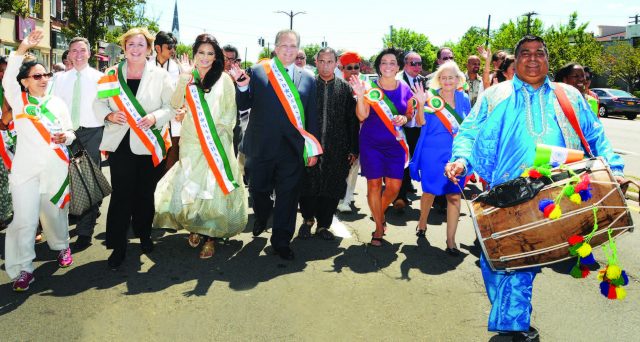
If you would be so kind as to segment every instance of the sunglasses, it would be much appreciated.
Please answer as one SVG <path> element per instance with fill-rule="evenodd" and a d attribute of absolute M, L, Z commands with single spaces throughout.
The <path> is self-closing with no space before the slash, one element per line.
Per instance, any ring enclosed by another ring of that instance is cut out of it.
<path fill-rule="evenodd" d="M 50 78 L 53 76 L 53 73 L 51 72 L 43 74 L 34 74 L 26 77 L 28 78 L 32 78 L 37 81 L 42 79 L 43 77 Z"/>
<path fill-rule="evenodd" d="M 421 61 L 417 62 L 419 61 L 411 61 L 407 63 L 411 66 L 422 66 L 422 62 Z"/>
<path fill-rule="evenodd" d="M 176 49 L 176 45 L 174 44 L 164 44 L 167 45 L 167 49 L 170 50 L 174 50 Z"/>
<path fill-rule="evenodd" d="M 295 60 L 306 60 L 306 57 L 299 56 L 295 58 L 297 59 Z"/>
<path fill-rule="evenodd" d="M 360 68 L 360 66 L 359 65 L 355 65 L 353 66 L 349 65 L 344 68 L 345 69 L 349 71 L 354 70 L 359 70 Z"/>
<path fill-rule="evenodd" d="M 454 60 L 454 57 L 452 56 L 450 57 L 442 57 L 441 59 L 445 61 L 450 60 Z"/>

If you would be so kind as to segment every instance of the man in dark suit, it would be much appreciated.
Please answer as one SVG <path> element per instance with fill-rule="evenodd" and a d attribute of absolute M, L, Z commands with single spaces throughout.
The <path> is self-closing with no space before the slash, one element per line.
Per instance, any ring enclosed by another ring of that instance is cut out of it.
<path fill-rule="evenodd" d="M 404 81 L 407 85 L 408 84 L 413 90 L 416 84 L 421 84 L 427 90 L 427 79 L 420 74 L 422 71 L 422 58 L 418 53 L 411 51 L 405 54 L 403 71 L 397 74 L 396 79 Z M 405 170 L 401 187 L 397 197 L 393 205 L 396 210 L 401 211 L 409 204 L 407 193 L 411 191 L 414 192 L 416 191 L 411 182 L 411 178 L 407 167 Z M 416 127 L 415 122 L 411 122 L 405 126 L 404 129 L 411 156 L 412 155 L 420 135 L 420 127 Z"/>
<path fill-rule="evenodd" d="M 300 44 L 299 34 L 291 30 L 283 30 L 277 34 L 275 42 L 275 58 L 251 68 L 250 76 L 236 66 L 230 72 L 238 86 L 236 99 L 239 110 L 251 108 L 250 120 L 245 134 L 244 151 L 246 158 L 245 170 L 249 181 L 249 190 L 252 197 L 255 216 L 253 235 L 257 236 L 265 230 L 268 219 L 274 209 L 272 243 L 276 255 L 287 260 L 293 259 L 294 255 L 289 246 L 295 227 L 300 182 L 305 165 L 312 166 L 316 164 L 318 155 L 322 151 L 304 146 L 313 143 L 314 138 L 305 140 L 302 133 L 317 137 L 316 84 L 313 75 L 294 65 Z M 304 124 L 296 127 L 291 119 L 296 117 L 297 108 L 302 113 L 298 116 Z M 275 208 L 271 196 L 275 189 Z M 299 94 L 299 101 L 286 99 L 295 99 L 295 93 Z"/>

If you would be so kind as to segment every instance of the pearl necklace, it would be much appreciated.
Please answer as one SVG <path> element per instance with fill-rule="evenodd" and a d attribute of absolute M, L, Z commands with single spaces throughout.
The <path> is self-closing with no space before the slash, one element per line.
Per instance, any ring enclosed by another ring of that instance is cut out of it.
<path fill-rule="evenodd" d="M 543 103 L 543 90 L 541 89 L 538 93 L 540 109 L 541 117 L 541 130 L 538 132 L 536 132 L 535 127 L 535 120 L 531 108 L 531 103 L 530 94 L 524 86 L 523 90 L 525 94 L 526 115 L 527 125 L 527 130 L 534 140 L 536 144 L 540 144 L 542 142 L 542 138 L 546 134 L 547 128 L 545 109 Z"/>

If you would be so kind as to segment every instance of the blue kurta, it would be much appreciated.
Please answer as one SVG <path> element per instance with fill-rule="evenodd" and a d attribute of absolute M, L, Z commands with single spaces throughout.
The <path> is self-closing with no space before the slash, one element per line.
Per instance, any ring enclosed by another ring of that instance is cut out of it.
<path fill-rule="evenodd" d="M 603 157 L 609 164 L 614 174 L 622 176 L 624 165 L 622 159 L 614 153 L 599 121 L 591 112 L 590 108 L 582 96 L 575 88 L 559 83 L 551 83 L 547 78 L 542 86 L 535 89 L 515 76 L 512 81 L 503 82 L 486 90 L 462 124 L 459 132 L 454 141 L 451 161 L 461 161 L 467 166 L 466 174 L 475 171 L 493 187 L 506 181 L 517 178 L 524 170 L 533 164 L 536 144 L 546 144 L 583 150 L 579 138 L 569 123 L 561 109 L 554 92 L 555 87 L 560 86 L 564 89 L 575 111 L 584 135 L 594 155 Z M 487 293 L 492 305 L 488 325 L 489 331 L 527 331 L 530 326 L 532 283 L 539 268 L 510 272 L 492 271 L 486 261 L 485 256 L 481 254 L 480 263 Z"/>

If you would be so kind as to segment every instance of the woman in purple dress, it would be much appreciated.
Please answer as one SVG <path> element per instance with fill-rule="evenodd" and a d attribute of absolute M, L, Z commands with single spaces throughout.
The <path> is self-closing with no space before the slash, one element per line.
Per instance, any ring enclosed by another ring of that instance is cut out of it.
<path fill-rule="evenodd" d="M 470 102 L 466 93 L 460 89 L 465 81 L 465 77 L 455 62 L 451 61 L 443 64 L 438 68 L 430 82 L 427 104 L 424 111 L 418 114 L 416 118 L 417 123 L 423 127 L 410 164 L 411 175 L 414 180 L 421 181 L 423 193 L 421 199 L 421 211 L 416 233 L 417 237 L 425 237 L 426 227 L 428 215 L 435 196 L 440 195 L 446 195 L 447 203 L 447 232 L 446 251 L 449 255 L 456 256 L 461 255 L 456 245 L 455 238 L 459 216 L 461 196 L 460 189 L 464 187 L 464 178 L 457 184 L 450 181 L 443 174 L 444 167 L 451 157 L 453 138 L 457 133 L 459 125 L 470 111 Z"/>
<path fill-rule="evenodd" d="M 356 114 L 362 125 L 359 138 L 360 146 L 361 172 L 367 179 L 367 197 L 369 206 L 376 225 L 375 231 L 372 235 L 371 246 L 382 246 L 385 226 L 384 211 L 397 196 L 402 181 L 404 169 L 408 158 L 408 151 L 402 126 L 411 120 L 415 109 L 423 107 L 426 96 L 424 89 L 419 85 L 414 96 L 410 88 L 404 83 L 395 79 L 397 73 L 403 65 L 400 56 L 401 51 L 393 48 L 389 48 L 382 51 L 377 57 L 374 64 L 377 73 L 379 77 L 377 81 L 366 84 L 362 81 L 352 76 L 350 81 L 357 98 Z M 386 190 L 382 191 L 382 180 L 384 176 Z"/>

